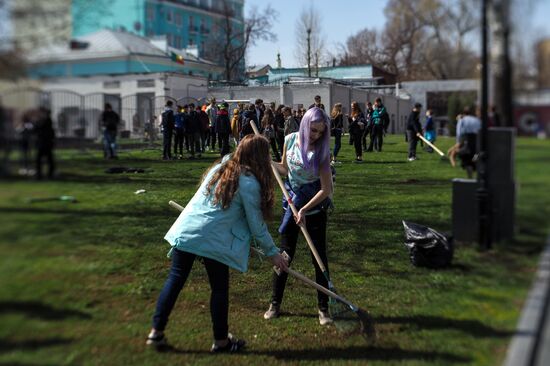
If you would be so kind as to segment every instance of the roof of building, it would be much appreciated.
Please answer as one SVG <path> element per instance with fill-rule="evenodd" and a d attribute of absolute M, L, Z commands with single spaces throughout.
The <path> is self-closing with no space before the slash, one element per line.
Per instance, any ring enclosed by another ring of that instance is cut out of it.
<path fill-rule="evenodd" d="M 122 57 L 132 55 L 137 55 L 163 57 L 169 57 L 171 52 L 182 55 L 186 61 L 192 61 L 211 64 L 211 62 L 197 57 L 182 50 L 179 50 L 169 47 L 165 51 L 155 45 L 147 38 L 131 33 L 119 30 L 103 29 L 96 32 L 80 37 L 76 38 L 72 41 L 74 48 L 69 44 L 55 45 L 37 49 L 28 55 L 29 62 L 33 63 L 80 60 L 116 57 Z"/>
<path fill-rule="evenodd" d="M 373 77 L 373 70 L 372 65 L 358 65 L 356 66 L 346 66 L 324 67 L 319 67 L 318 76 L 323 78 L 344 79 L 368 79 Z M 273 68 L 268 72 L 270 80 L 284 78 L 292 76 L 307 76 L 308 70 L 307 68 Z M 317 71 L 315 67 L 311 67 L 311 75 L 317 77 Z"/>

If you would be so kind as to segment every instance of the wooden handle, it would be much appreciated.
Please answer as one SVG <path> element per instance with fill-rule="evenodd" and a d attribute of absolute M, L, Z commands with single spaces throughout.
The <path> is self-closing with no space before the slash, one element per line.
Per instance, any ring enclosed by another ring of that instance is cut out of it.
<path fill-rule="evenodd" d="M 437 152 L 440 156 L 444 156 L 444 153 L 440 150 L 434 145 L 429 141 L 423 137 L 420 133 L 416 133 L 418 134 L 416 136 L 420 138 L 423 141 Z"/>
<path fill-rule="evenodd" d="M 310 236 L 304 224 L 299 225 L 308 245 L 316 260 L 321 270 L 325 275 L 330 284 L 330 280 L 328 277 L 328 272 L 316 249 Z M 274 175 L 282 191 L 284 196 L 290 207 L 293 213 L 297 217 L 298 211 L 291 199 L 289 194 L 285 187 L 282 179 L 278 171 L 273 162 L 272 161 L 271 166 Z M 256 135 L 260 135 L 260 133 L 256 126 L 254 121 L 250 121 L 250 124 Z"/>

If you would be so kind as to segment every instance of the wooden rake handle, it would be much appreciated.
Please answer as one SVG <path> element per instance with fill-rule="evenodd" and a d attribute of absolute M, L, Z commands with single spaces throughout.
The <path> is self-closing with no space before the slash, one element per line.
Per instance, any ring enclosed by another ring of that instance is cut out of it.
<path fill-rule="evenodd" d="M 310 279 L 301 273 L 294 270 L 289 267 L 287 272 L 294 277 L 310 286 L 341 302 L 345 304 L 355 311 L 354 309 L 358 309 L 358 307 L 339 295 Z M 185 208 L 174 201 L 169 201 L 169 205 L 175 208 L 181 212 Z M 251 250 L 258 254 L 263 255 L 263 253 L 259 251 L 255 248 L 251 246 Z"/>
<path fill-rule="evenodd" d="M 444 153 L 433 144 L 422 136 L 420 133 L 417 133 L 416 136 L 418 137 L 429 146 L 435 150 L 440 156 L 444 156 Z"/>
<path fill-rule="evenodd" d="M 299 225 L 308 245 L 316 260 L 321 270 L 325 275 L 330 285 L 331 282 L 326 269 L 319 255 L 307 230 L 306 226 L 303 223 Z M 271 162 L 272 171 L 279 185 L 281 190 L 293 213 L 296 217 L 298 215 L 298 211 L 293 202 L 289 194 L 277 169 L 274 162 Z M 256 135 L 261 135 L 254 121 L 250 121 L 250 125 L 251 125 Z"/>

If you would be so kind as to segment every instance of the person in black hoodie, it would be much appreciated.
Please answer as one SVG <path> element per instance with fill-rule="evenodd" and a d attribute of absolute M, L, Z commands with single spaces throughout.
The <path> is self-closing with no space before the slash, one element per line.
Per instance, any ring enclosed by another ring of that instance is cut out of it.
<path fill-rule="evenodd" d="M 189 142 L 190 152 L 190 159 L 195 159 L 195 153 L 197 153 L 199 158 L 201 157 L 201 122 L 199 117 L 195 109 L 195 106 L 192 102 L 189 106 L 189 112 L 187 121 L 186 126 L 186 131 Z"/>
<path fill-rule="evenodd" d="M 216 132 L 220 141 L 221 141 L 222 145 L 220 152 L 220 154 L 222 157 L 230 152 L 229 143 L 229 136 L 231 132 L 231 126 L 228 111 L 229 104 L 225 102 L 219 105 L 218 104 L 218 109 L 216 121 Z"/>
<path fill-rule="evenodd" d="M 163 153 L 162 160 L 171 160 L 172 157 L 171 152 L 171 147 L 173 131 L 175 127 L 175 118 L 173 109 L 173 103 L 170 99 L 166 103 L 164 112 L 161 115 L 161 120 L 160 127 L 162 128 L 163 138 Z"/>
<path fill-rule="evenodd" d="M 118 114 L 113 110 L 111 104 L 106 103 L 104 107 L 104 111 L 101 116 L 101 120 L 104 131 L 104 157 L 110 159 L 117 159 L 116 144 L 117 130 L 120 123 L 120 118 Z"/>
<path fill-rule="evenodd" d="M 422 129 L 419 118 L 420 112 L 422 106 L 420 103 L 416 103 L 413 109 L 408 118 L 406 130 L 407 132 L 407 138 L 409 143 L 408 156 L 408 160 L 412 161 L 416 160 L 416 151 L 417 143 L 419 139 L 417 135 L 418 133 L 422 133 Z"/>
<path fill-rule="evenodd" d="M 38 180 L 42 179 L 42 160 L 44 156 L 47 159 L 49 168 L 48 173 L 48 178 L 53 178 L 55 167 L 55 163 L 53 153 L 55 134 L 51 117 L 51 113 L 49 109 L 41 107 L 39 111 L 39 117 L 35 126 L 33 129 L 36 135 L 37 152 L 36 161 L 36 177 Z"/>

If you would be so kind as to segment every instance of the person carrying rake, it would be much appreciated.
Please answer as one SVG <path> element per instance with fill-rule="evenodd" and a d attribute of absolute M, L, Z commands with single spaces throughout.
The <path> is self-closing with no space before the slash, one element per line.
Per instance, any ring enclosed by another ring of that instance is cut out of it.
<path fill-rule="evenodd" d="M 327 208 L 330 203 L 328 198 L 332 191 L 332 179 L 330 165 L 330 124 L 328 116 L 321 108 L 311 107 L 303 117 L 298 132 L 289 134 L 285 138 L 281 163 L 274 163 L 280 175 L 288 177 L 287 188 L 299 212 L 295 218 L 287 206 L 279 230 L 281 234 L 281 248 L 293 259 L 300 230 L 299 225 L 305 225 L 322 262 L 328 272 L 328 263 L 326 253 Z M 288 274 L 283 272 L 279 275 L 273 274 L 273 288 L 270 307 L 264 314 L 265 319 L 277 318 L 280 314 L 280 309 Z M 320 324 L 325 325 L 332 322 L 328 310 L 329 296 L 318 290 L 318 310 Z M 316 274 L 316 282 L 323 287 L 328 287 L 328 281 L 312 253 L 312 259 Z M 283 208 L 288 204 L 284 200 Z"/>
<path fill-rule="evenodd" d="M 152 322 L 153 326 L 147 338 L 146 344 L 161 349 L 167 345 L 164 331 L 177 298 L 185 283 L 197 256 L 202 257 L 211 288 L 210 309 L 213 327 L 214 339 L 210 352 L 237 352 L 244 347 L 245 341 L 232 336 L 228 331 L 228 311 L 229 267 L 243 272 L 247 270 L 251 237 L 253 237 L 272 264 L 284 271 L 288 270 L 288 264 L 279 251 L 268 231 L 265 220 L 270 217 L 274 201 L 273 187 L 270 164 L 270 146 L 268 140 L 261 136 L 248 135 L 240 142 L 234 154 L 225 156 L 221 163 L 215 163 L 205 174 L 198 190 L 169 230 L 165 237 L 172 247 L 169 253 L 172 259 L 170 272 L 158 299 Z"/>

